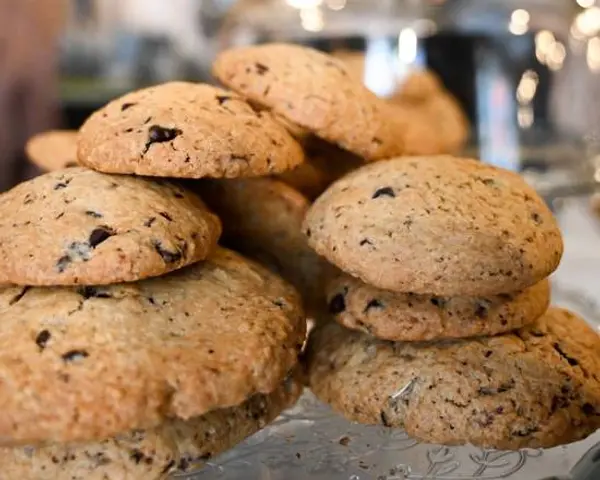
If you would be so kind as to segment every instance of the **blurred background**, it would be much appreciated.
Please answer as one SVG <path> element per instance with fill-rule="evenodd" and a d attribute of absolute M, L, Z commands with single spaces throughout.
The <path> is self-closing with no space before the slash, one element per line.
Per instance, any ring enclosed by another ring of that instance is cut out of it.
<path fill-rule="evenodd" d="M 600 163 L 600 8 L 593 0 L 169 0 L 0 0 L 0 191 L 35 173 L 25 160 L 23 150 L 27 137 L 50 128 L 77 128 L 94 109 L 127 91 L 176 78 L 210 82 L 210 64 L 216 53 L 227 46 L 285 40 L 311 45 L 344 58 L 370 89 L 382 97 L 392 97 L 412 72 L 433 70 L 458 101 L 471 122 L 468 153 L 490 163 L 521 171 L 537 188 L 553 195 L 584 194 L 595 189 Z"/>

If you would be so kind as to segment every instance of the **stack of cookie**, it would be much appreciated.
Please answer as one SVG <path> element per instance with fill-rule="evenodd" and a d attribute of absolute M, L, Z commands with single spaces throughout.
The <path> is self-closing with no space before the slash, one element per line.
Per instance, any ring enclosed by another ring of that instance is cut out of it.
<path fill-rule="evenodd" d="M 90 117 L 78 134 L 77 159 L 81 166 L 57 170 L 20 185 L 0 196 L 0 285 L 0 313 L 0 434 L 3 440 L 0 456 L 5 478 L 24 480 L 61 479 L 160 479 L 173 472 L 187 472 L 264 426 L 297 399 L 300 392 L 296 364 L 305 339 L 306 323 L 299 295 L 293 287 L 265 268 L 217 245 L 222 225 L 195 193 L 169 180 L 115 174 L 186 178 L 274 175 L 300 164 L 305 158 L 299 143 L 267 112 L 257 112 L 236 94 L 210 86 L 175 82 L 135 92 L 110 103 Z"/>
<path fill-rule="evenodd" d="M 330 312 L 337 322 L 323 324 L 311 333 L 306 356 L 309 384 L 315 394 L 351 420 L 405 428 L 409 434 L 423 441 L 445 444 L 469 443 L 494 448 L 548 447 L 584 438 L 600 426 L 600 337 L 581 319 L 563 309 L 549 308 L 548 277 L 559 264 L 563 248 L 561 234 L 551 213 L 535 192 L 516 174 L 471 160 L 447 157 L 397 158 L 364 166 L 336 182 L 310 208 L 303 226 L 310 246 L 343 271 L 330 283 L 328 294 Z"/>

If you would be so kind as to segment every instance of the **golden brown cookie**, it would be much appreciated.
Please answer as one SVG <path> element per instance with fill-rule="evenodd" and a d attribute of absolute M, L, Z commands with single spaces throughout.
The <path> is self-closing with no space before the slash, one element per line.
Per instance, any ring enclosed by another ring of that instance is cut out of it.
<path fill-rule="evenodd" d="M 171 418 L 189 419 L 215 409 L 238 405 L 252 394 L 272 392 L 294 366 L 305 338 L 306 324 L 298 294 L 291 286 L 261 266 L 225 249 L 218 249 L 205 261 L 161 277 L 133 283 L 102 287 L 56 288 L 11 287 L 0 290 L 0 412 L 0 443 L 7 445 L 31 445 L 43 442 L 80 442 L 100 440 L 134 429 L 155 427 Z"/>
<path fill-rule="evenodd" d="M 115 176 L 98 173 L 81 167 L 76 167 L 46 174 L 21 184 L 0 196 L 0 284 L 37 285 L 93 285 L 132 281 L 164 274 L 203 259 L 215 248 L 221 229 L 220 222 L 196 196 L 171 183 L 124 176 Z"/>
<path fill-rule="evenodd" d="M 600 428 L 600 336 L 581 319 L 565 310 L 552 308 L 535 323 L 516 332 L 495 337 L 434 343 L 393 343 L 348 330 L 333 322 L 318 328 L 311 334 L 306 357 L 310 388 L 322 400 L 353 421 L 404 428 L 409 435 L 421 441 L 450 445 L 470 443 L 481 447 L 503 449 L 546 448 L 583 439 Z"/>
<path fill-rule="evenodd" d="M 210 85 L 181 82 L 172 82 L 130 93 L 111 102 L 93 114 L 81 127 L 78 143 L 78 159 L 81 164 L 102 172 L 167 177 L 198 178 L 207 177 L 225 178 L 277 174 L 294 167 L 304 161 L 303 153 L 299 145 L 269 113 L 256 111 L 236 94 Z"/>
<path fill-rule="evenodd" d="M 301 229 L 302 222 L 309 206 L 308 200 L 298 192 L 284 183 L 268 178 L 220 180 L 198 182 L 195 188 L 205 201 L 219 216 L 223 222 L 224 233 L 222 243 L 262 263 L 297 287 L 311 313 L 325 310 L 325 282 L 329 272 L 328 264 L 309 247 Z"/>
<path fill-rule="evenodd" d="M 340 272 L 328 285 L 327 296 L 329 311 L 337 321 L 348 328 L 365 332 L 378 338 L 396 341 L 421 341 L 489 335 L 496 335 L 517 329 L 533 322 L 547 310 L 550 299 L 549 281 L 545 280 L 521 292 L 483 297 L 444 297 L 393 292 L 372 287 L 355 278 Z"/>
<path fill-rule="evenodd" d="M 293 377 L 270 394 L 256 394 L 240 405 L 224 409 L 214 410 L 202 416 L 186 420 L 169 420 L 161 426 L 148 430 L 138 430 L 99 442 L 70 445 L 49 445 L 36 448 L 30 447 L 0 448 L 0 463 L 2 467 L 2 478 L 20 480 L 71 480 L 75 479 L 90 480 L 122 479 L 135 480 L 161 480 L 171 473 L 191 472 L 200 468 L 205 462 L 227 450 L 264 427 L 278 416 L 285 409 L 293 405 L 301 393 L 301 386 Z"/>
<path fill-rule="evenodd" d="M 25 148 L 27 156 L 31 162 L 44 171 L 53 171 L 75 166 L 77 166 L 77 149 L 76 145 L 77 135 L 77 131 L 65 130 L 53 130 L 40 133 L 30 138 L 27 143 Z"/>
<path fill-rule="evenodd" d="M 254 103 L 270 109 L 293 123 L 309 130 L 318 136 L 368 160 L 376 160 L 401 154 L 404 150 L 396 116 L 385 101 L 378 98 L 348 72 L 343 62 L 331 56 L 306 47 L 288 44 L 267 44 L 265 45 L 233 48 L 220 54 L 213 65 L 213 72 L 219 80 Z"/>
<path fill-rule="evenodd" d="M 280 174 L 277 178 L 299 191 L 312 201 L 325 191 L 329 185 L 346 174 L 364 164 L 362 159 L 348 152 L 322 141 L 309 140 L 305 142 L 306 161 L 294 169 Z"/>
<path fill-rule="evenodd" d="M 433 157 L 407 157 L 378 162 L 362 167 L 334 183 L 310 208 L 304 223 L 304 230 L 312 247 L 337 267 L 373 286 L 398 292 L 452 296 L 485 296 L 522 290 L 539 282 L 551 274 L 559 264 L 563 249 L 562 237 L 554 217 L 544 202 L 518 174 L 473 160 L 446 156 Z"/>

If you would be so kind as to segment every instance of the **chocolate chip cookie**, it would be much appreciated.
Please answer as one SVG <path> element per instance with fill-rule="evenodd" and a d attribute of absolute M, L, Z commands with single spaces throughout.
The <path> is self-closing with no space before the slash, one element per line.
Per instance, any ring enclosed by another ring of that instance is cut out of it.
<path fill-rule="evenodd" d="M 113 176 L 99 173 L 80 167 L 49 173 L 21 184 L 0 196 L 0 284 L 37 285 L 90 285 L 134 281 L 163 274 L 203 259 L 214 249 L 221 230 L 220 222 L 195 195 L 171 183 L 124 176 Z"/>
<path fill-rule="evenodd" d="M 27 156 L 31 162 L 44 171 L 53 171 L 75 166 L 77 166 L 77 132 L 69 130 L 53 130 L 40 133 L 30 138 L 27 143 L 25 148 Z"/>
<path fill-rule="evenodd" d="M 339 323 L 351 329 L 365 332 L 379 338 L 396 341 L 422 341 L 452 338 L 460 338 L 485 335 L 495 335 L 513 330 L 533 322 L 547 310 L 550 299 L 549 281 L 545 280 L 520 292 L 483 297 L 444 297 L 406 293 L 398 293 L 372 287 L 353 277 L 340 273 L 329 283 L 327 296 L 329 311 Z"/>
<path fill-rule="evenodd" d="M 293 377 L 270 394 L 257 394 L 238 406 L 212 411 L 200 417 L 195 417 L 189 420 L 170 420 L 155 429 L 135 431 L 94 443 L 67 445 L 51 445 L 38 447 L 0 448 L 0 460 L 3 478 L 25 480 L 38 480 L 42 479 L 65 480 L 81 479 L 90 480 L 122 479 L 137 480 L 163 480 L 167 474 L 191 472 L 199 468 L 207 461 L 232 447 L 265 426 L 278 416 L 281 411 L 293 405 L 302 391 L 300 385 Z"/>
<path fill-rule="evenodd" d="M 186 178 L 217 177 L 237 177 L 278 174 L 303 162 L 303 153 L 299 145 L 269 113 L 257 111 L 234 93 L 208 85 L 182 82 L 172 82 L 130 93 L 111 102 L 91 116 L 81 128 L 78 143 L 78 159 L 81 164 L 102 172 Z"/>
<path fill-rule="evenodd" d="M 100 440 L 131 430 L 154 427 L 172 418 L 189 419 L 215 409 L 238 405 L 252 394 L 272 392 L 294 366 L 305 338 L 306 324 L 298 294 L 291 286 L 261 266 L 225 249 L 217 249 L 204 261 L 162 277 L 121 285 L 47 288 L 9 287 L 0 291 L 0 408 L 0 440 L 6 445 L 31 445 L 43 442 L 80 442 Z"/>
<path fill-rule="evenodd" d="M 485 296 L 522 290 L 539 282 L 555 270 L 559 263 L 563 249 L 561 234 L 552 213 L 533 189 L 517 174 L 472 160 L 447 156 L 433 157 L 405 157 L 369 164 L 347 175 L 332 185 L 311 207 L 304 222 L 304 230 L 312 247 L 339 268 L 373 286 L 398 292 L 450 296 Z"/>
<path fill-rule="evenodd" d="M 343 62 L 331 56 L 306 47 L 288 44 L 268 44 L 258 46 L 240 47 L 225 51 L 218 56 L 213 66 L 214 75 L 228 87 L 238 92 L 252 102 L 267 108 L 324 139 L 369 160 L 376 160 L 402 154 L 403 148 L 400 132 L 401 125 L 384 100 L 378 98 L 350 73 Z"/>
<path fill-rule="evenodd" d="M 325 281 L 328 277 L 329 265 L 309 247 L 301 230 L 301 225 L 309 205 L 308 200 L 298 192 L 284 183 L 268 178 L 250 179 L 220 180 L 197 182 L 195 188 L 207 203 L 219 216 L 223 222 L 224 233 L 222 243 L 262 263 L 295 285 L 301 293 L 308 309 L 311 313 L 316 311 L 323 312 L 325 308 Z"/>
<path fill-rule="evenodd" d="M 405 428 L 409 435 L 422 441 L 447 445 L 470 443 L 481 447 L 502 449 L 545 448 L 580 440 L 600 428 L 600 336 L 581 319 L 566 310 L 553 308 L 532 325 L 508 334 L 495 337 L 434 343 L 407 343 L 382 341 L 332 323 L 316 328 L 311 336 L 306 357 L 310 387 L 317 396 L 349 419 L 363 423 Z"/>

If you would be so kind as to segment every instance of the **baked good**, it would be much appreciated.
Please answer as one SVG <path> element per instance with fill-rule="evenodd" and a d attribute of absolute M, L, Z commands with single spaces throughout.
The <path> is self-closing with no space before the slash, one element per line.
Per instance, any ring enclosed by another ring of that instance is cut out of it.
<path fill-rule="evenodd" d="M 70 167 L 77 166 L 77 149 L 76 144 L 77 132 L 70 130 L 52 130 L 36 134 L 27 141 L 25 149 L 27 156 L 31 162 L 44 171 L 52 171 Z"/>
<path fill-rule="evenodd" d="M 291 186 L 300 192 L 312 201 L 324 192 L 329 185 L 346 174 L 364 164 L 361 158 L 325 142 L 313 138 L 305 141 L 306 161 L 292 170 L 287 171 L 277 176 L 278 179 Z"/>
<path fill-rule="evenodd" d="M 205 261 L 158 278 L 104 287 L 46 288 L 8 287 L 0 291 L 0 401 L 0 443 L 7 445 L 34 445 L 43 442 L 53 443 L 82 442 L 104 439 L 127 431 L 154 427 L 171 418 L 189 419 L 215 409 L 238 405 L 253 394 L 272 392 L 294 366 L 305 338 L 306 324 L 298 294 L 291 286 L 261 266 L 225 249 L 217 249 Z"/>
<path fill-rule="evenodd" d="M 446 156 L 432 157 L 403 157 L 369 164 L 347 175 L 332 185 L 309 209 L 303 227 L 311 246 L 337 267 L 373 286 L 398 292 L 452 296 L 485 296 L 522 290 L 539 282 L 555 270 L 559 263 L 563 249 L 561 234 L 552 214 L 542 199 L 518 174 L 473 160 Z"/>
<path fill-rule="evenodd" d="M 333 322 L 315 329 L 310 337 L 306 358 L 310 388 L 322 400 L 351 420 L 363 423 L 402 427 L 411 436 L 422 441 L 447 445 L 470 443 L 480 447 L 501 449 L 546 448 L 583 439 L 600 427 L 600 336 L 580 318 L 563 309 L 552 308 L 535 323 L 516 332 L 494 337 L 433 343 L 388 342 L 346 329 Z"/>
<path fill-rule="evenodd" d="M 109 173 L 134 174 L 152 176 L 192 178 L 210 177 L 223 178 L 277 174 L 300 164 L 304 158 L 300 146 L 269 113 L 256 111 L 236 94 L 210 85 L 181 82 L 172 82 L 136 91 L 114 100 L 93 114 L 80 129 L 78 144 L 78 162 L 90 168 Z"/>
<path fill-rule="evenodd" d="M 215 248 L 221 229 L 220 222 L 196 196 L 171 183 L 124 176 L 113 176 L 99 173 L 79 167 L 52 172 L 23 183 L 0 196 L 0 284 L 37 285 L 93 285 L 132 281 L 163 274 L 203 259 Z"/>
<path fill-rule="evenodd" d="M 325 310 L 325 282 L 328 277 L 329 265 L 309 247 L 301 229 L 302 222 L 309 206 L 308 200 L 293 188 L 279 181 L 269 178 L 254 178 L 250 179 L 216 180 L 197 182 L 196 189 L 212 210 L 216 212 L 223 221 L 224 233 L 222 243 L 226 246 L 238 251 L 263 264 L 296 286 L 301 294 L 310 313 Z"/>
<path fill-rule="evenodd" d="M 501 334 L 534 322 L 538 318 L 547 310 L 550 300 L 550 289 L 547 279 L 520 292 L 483 297 L 444 297 L 393 292 L 370 286 L 358 279 L 340 272 L 329 284 L 327 290 L 327 299 L 330 313 L 340 323 L 348 328 L 365 332 L 378 338 L 396 341 L 421 341 Z"/>
<path fill-rule="evenodd" d="M 377 160 L 402 154 L 403 147 L 396 116 L 385 101 L 379 98 L 348 72 L 344 62 L 326 54 L 304 46 L 274 43 L 256 46 L 237 47 L 221 53 L 213 65 L 213 74 L 226 86 L 238 92 L 250 101 L 275 112 L 293 123 L 311 131 L 317 136 L 368 160 Z"/>
<path fill-rule="evenodd" d="M 171 473 L 183 473 L 197 470 L 207 461 L 232 447 L 268 424 L 283 410 L 293 405 L 302 391 L 297 379 L 291 378 L 270 394 L 257 394 L 238 406 L 212 411 L 202 416 L 185 420 L 169 420 L 155 429 L 135 431 L 97 442 L 71 445 L 49 445 L 38 447 L 0 447 L 0 460 L 3 478 L 25 480 L 96 480 L 117 479 L 140 480 L 161 480 Z"/>

